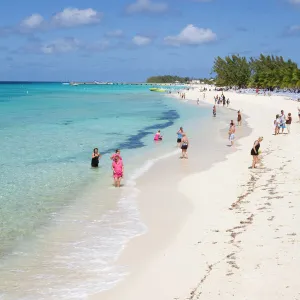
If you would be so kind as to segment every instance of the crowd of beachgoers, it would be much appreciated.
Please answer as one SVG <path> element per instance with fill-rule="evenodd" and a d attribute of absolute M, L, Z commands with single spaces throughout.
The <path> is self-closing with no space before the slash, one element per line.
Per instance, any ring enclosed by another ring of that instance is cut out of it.
<path fill-rule="evenodd" d="M 283 109 L 280 113 L 281 114 L 277 114 L 274 121 L 274 135 L 285 134 L 290 134 L 291 130 L 291 125 L 293 120 L 291 111 L 286 115 Z M 217 94 L 214 98 L 213 113 L 213 117 L 217 117 L 217 106 L 230 107 L 230 99 L 225 97 L 224 92 L 233 90 L 232 88 L 220 89 L 211 87 L 209 90 L 210 91 L 222 92 L 220 96 Z M 300 89 L 291 90 L 293 89 L 286 90 L 282 90 L 278 89 L 274 90 L 264 89 L 265 90 L 257 89 L 242 89 L 234 89 L 234 91 L 241 93 L 254 93 L 257 95 L 271 96 L 273 92 L 274 93 L 289 93 L 300 94 Z M 255 169 L 258 162 L 259 162 L 260 148 L 260 144 L 263 140 L 263 137 L 259 137 L 254 143 L 250 153 L 252 157 L 252 164 L 251 168 Z M 229 146 L 233 146 L 235 141 L 236 125 L 232 119 L 229 125 L 228 135 L 229 139 Z M 242 115 L 240 109 L 237 112 L 237 126 L 242 126 Z M 199 94 L 203 93 L 203 100 L 205 100 L 206 96 L 205 92 L 209 89 L 203 88 L 199 90 Z M 297 116 L 298 114 L 298 121 L 300 124 L 300 107 L 298 107 Z M 200 102 L 198 97 L 197 102 L 198 106 Z M 196 89 L 196 87 L 192 87 L 191 89 Z M 186 93 L 181 92 L 180 95 L 184 94 Z M 191 88 L 187 88 L 188 91 Z"/>
<path fill-rule="evenodd" d="M 263 89 L 245 88 L 241 88 L 227 87 L 225 88 L 216 88 L 217 91 L 231 91 L 244 94 L 252 94 L 268 96 L 276 95 L 285 96 L 287 97 L 287 99 L 300 102 L 300 89 L 281 89 L 277 88 L 273 89 Z"/>
<path fill-rule="evenodd" d="M 293 120 L 291 111 L 286 115 L 282 109 L 279 115 L 277 114 L 274 121 L 274 135 L 285 134 L 289 134 L 291 131 L 291 125 Z M 114 154 L 110 158 L 112 161 L 112 168 L 115 187 L 121 187 L 121 181 L 124 176 L 124 165 L 120 149 L 117 149 Z M 212 113 L 215 118 L 217 115 L 217 107 L 221 106 L 229 108 L 230 106 L 230 99 L 224 95 L 224 91 L 231 91 L 233 90 L 228 88 L 224 89 L 210 88 L 209 91 L 221 92 L 221 96 L 217 94 L 214 98 L 214 103 Z M 188 158 L 187 152 L 189 145 L 189 141 L 186 133 L 184 131 L 182 126 L 177 133 L 177 146 L 182 150 L 180 158 L 184 159 Z M 229 147 L 233 146 L 235 141 L 236 126 L 242 126 L 242 115 L 240 109 L 237 112 L 237 122 L 231 120 L 228 131 Z M 263 140 L 263 137 L 259 137 L 254 143 L 251 149 L 252 163 L 252 168 L 256 168 L 257 163 L 259 162 L 260 144 Z M 254 90 L 249 89 L 237 90 L 235 89 L 236 92 L 245 93 L 255 92 L 257 95 L 261 94 L 270 96 L 274 92 L 278 93 L 283 91 L 279 90 L 262 90 L 258 89 Z M 94 169 L 98 167 L 101 155 L 97 147 L 93 151 L 91 165 Z M 159 129 L 154 136 L 154 141 L 159 142 L 163 140 L 163 137 Z M 186 96 L 185 90 L 177 91 L 180 99 L 185 100 Z M 205 101 L 207 88 L 199 89 L 200 96 L 202 92 L 203 101 L 204 99 Z M 286 90 L 285 92 L 292 92 L 296 94 L 299 93 L 299 90 Z M 298 118 L 300 123 L 300 107 L 298 107 Z M 193 89 L 194 91 L 195 87 L 189 87 L 185 89 L 188 90 Z M 199 106 L 200 101 L 198 97 L 197 103 Z"/>

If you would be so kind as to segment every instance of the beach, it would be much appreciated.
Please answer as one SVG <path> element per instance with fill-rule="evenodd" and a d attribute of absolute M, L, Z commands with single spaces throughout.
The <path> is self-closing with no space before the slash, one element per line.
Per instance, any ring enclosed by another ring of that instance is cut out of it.
<path fill-rule="evenodd" d="M 296 246 L 300 232 L 297 222 L 297 215 L 300 209 L 298 201 L 300 194 L 300 163 L 298 159 L 300 151 L 300 124 L 297 124 L 297 103 L 285 100 L 283 96 L 258 96 L 224 92 L 225 96 L 231 101 L 228 111 L 236 117 L 237 110 L 241 110 L 244 123 L 241 127 L 237 127 L 236 144 L 232 147 L 227 147 L 226 132 L 226 124 L 228 120 L 222 120 L 218 112 L 228 108 L 217 108 L 217 121 L 221 123 L 220 135 L 216 147 L 205 150 L 210 140 L 201 140 L 199 145 L 191 143 L 189 160 L 172 162 L 176 158 L 169 158 L 156 165 L 138 181 L 137 185 L 141 192 L 137 198 L 142 219 L 148 227 L 147 233 L 132 240 L 126 247 L 117 263 L 127 267 L 129 275 L 112 290 L 92 296 L 90 299 L 120 299 L 129 300 L 142 299 L 147 300 L 221 299 L 300 299 L 299 290 L 296 282 L 299 275 L 300 255 Z M 273 120 L 282 108 L 286 114 L 291 111 L 293 119 L 291 133 L 274 136 Z M 261 162 L 256 170 L 250 169 L 252 159 L 250 152 L 254 142 L 259 136 L 263 136 Z M 222 92 L 206 92 L 206 98 L 202 98 L 203 93 L 197 89 L 186 91 L 186 99 L 192 101 L 199 99 L 212 107 L 214 103 L 214 96 Z"/>
<path fill-rule="evenodd" d="M 196 152 L 201 139 L 212 145 L 210 135 L 226 125 L 231 116 L 224 118 L 224 124 L 215 122 L 216 127 L 212 126 L 209 105 L 196 106 L 193 102 L 187 103 L 167 97 L 161 93 L 151 93 L 147 87 L 137 86 L 70 86 L 57 83 L 13 83 L 0 85 L 0 113 L 1 117 L 0 139 L 4 140 L 0 160 L 1 169 L 0 206 L 1 227 L 0 264 L 0 277 L 6 280 L 0 282 L 0 300 L 31 299 L 85 299 L 89 296 L 113 288 L 132 272 L 126 265 L 115 263 L 133 238 L 152 231 L 142 220 L 138 203 L 139 195 L 152 197 L 152 181 L 143 176 L 149 172 L 158 179 L 154 165 L 164 166 L 163 173 L 172 172 L 180 180 L 191 171 L 189 164 L 179 164 L 180 151 L 176 146 L 176 131 L 183 124 L 188 132 L 198 133 L 190 137 Z M 120 189 L 112 187 L 111 155 L 120 147 L 125 166 L 124 186 Z M 179 229 L 189 211 L 189 207 L 179 203 L 182 211 L 172 213 L 174 222 L 161 238 L 171 237 L 177 224 Z M 91 155 L 94 147 L 99 147 L 102 156 L 98 169 L 91 168 Z M 163 133 L 163 143 L 154 143 L 153 138 L 158 129 Z M 156 182 L 161 194 L 156 200 L 163 198 L 162 182 Z M 157 204 L 157 211 L 163 213 L 160 200 Z M 173 203 L 166 202 L 166 209 Z M 164 195 L 169 195 L 170 191 L 166 189 Z M 178 164 L 172 164 L 175 158 Z M 178 188 L 172 188 L 176 194 Z M 225 116 L 230 112 L 224 111 Z"/>

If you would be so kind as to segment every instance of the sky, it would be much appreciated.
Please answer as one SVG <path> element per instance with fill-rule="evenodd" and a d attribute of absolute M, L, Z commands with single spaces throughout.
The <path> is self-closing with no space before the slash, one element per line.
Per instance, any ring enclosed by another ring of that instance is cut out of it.
<path fill-rule="evenodd" d="M 107 1 L 91 0 L 54 0 L 50 1 L 30 0 L 13 0 L 1 2 L 0 21 L 0 81 L 106 81 L 139 82 L 144 81 L 150 76 L 167 74 L 200 78 L 209 77 L 215 57 L 233 54 L 249 57 L 257 57 L 260 53 L 278 55 L 291 59 L 300 65 L 300 0 L 111 0 Z"/>

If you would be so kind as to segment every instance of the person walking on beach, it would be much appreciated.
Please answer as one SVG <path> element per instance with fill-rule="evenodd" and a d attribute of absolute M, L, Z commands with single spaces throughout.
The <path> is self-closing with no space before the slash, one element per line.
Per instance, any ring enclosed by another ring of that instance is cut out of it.
<path fill-rule="evenodd" d="M 91 165 L 93 168 L 97 168 L 99 164 L 99 161 L 101 157 L 101 155 L 98 150 L 98 148 L 94 148 L 92 155 Z"/>
<path fill-rule="evenodd" d="M 177 133 L 177 146 L 180 147 L 181 145 L 183 134 L 184 132 L 182 127 L 181 126 Z"/>
<path fill-rule="evenodd" d="M 227 102 L 227 109 L 229 107 L 230 101 L 228 97 Z"/>
<path fill-rule="evenodd" d="M 120 187 L 121 181 L 122 177 L 123 179 L 124 168 L 123 163 L 119 156 L 115 156 L 115 157 L 112 163 L 112 167 L 113 173 L 114 183 L 115 187 Z"/>
<path fill-rule="evenodd" d="M 181 146 L 182 152 L 182 156 L 179 158 L 186 158 L 186 159 L 188 158 L 187 154 L 187 150 L 189 145 L 189 142 L 187 137 L 185 133 L 183 133 L 182 136 Z"/>
<path fill-rule="evenodd" d="M 238 124 L 236 125 L 241 126 L 242 124 L 242 118 L 240 110 L 238 112 L 237 122 Z"/>
<path fill-rule="evenodd" d="M 255 141 L 252 149 L 251 150 L 251 154 L 253 158 L 252 165 L 252 169 L 256 168 L 256 164 L 258 163 L 258 158 L 260 146 L 260 144 L 263 140 L 263 137 L 259 137 L 258 140 Z"/>
<path fill-rule="evenodd" d="M 298 115 L 299 121 L 297 122 L 300 122 L 300 108 L 298 106 Z"/>
<path fill-rule="evenodd" d="M 233 146 L 235 137 L 235 125 L 232 119 L 231 121 L 229 131 L 229 136 L 230 146 Z"/>
<path fill-rule="evenodd" d="M 286 118 L 283 110 L 281 110 L 280 122 L 280 126 L 282 130 L 281 134 L 282 133 L 283 134 L 284 132 L 285 127 L 286 129 Z"/>
<path fill-rule="evenodd" d="M 275 135 L 278 135 L 279 134 L 281 121 L 279 114 L 277 114 L 275 119 L 274 122 Z"/>
<path fill-rule="evenodd" d="M 289 134 L 291 129 L 289 128 L 291 128 L 292 118 L 291 113 L 288 113 L 287 120 L 286 121 L 286 125 L 288 133 Z"/>

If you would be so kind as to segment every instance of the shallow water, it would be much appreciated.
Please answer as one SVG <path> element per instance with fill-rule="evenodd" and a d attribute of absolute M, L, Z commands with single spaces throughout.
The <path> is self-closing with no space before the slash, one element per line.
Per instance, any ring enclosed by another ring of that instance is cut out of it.
<path fill-rule="evenodd" d="M 173 154 L 176 140 L 176 130 L 186 121 L 205 117 L 211 113 L 207 108 L 198 109 L 162 95 L 149 92 L 147 87 L 137 86 L 69 86 L 58 84 L 33 84 L 0 85 L 0 136 L 1 144 L 0 167 L 0 229 L 0 278 L 6 278 L 0 284 L 0 299 L 84 299 L 89 294 L 110 288 L 126 274 L 126 270 L 114 266 L 114 262 L 130 238 L 145 232 L 146 228 L 139 218 L 139 213 L 135 202 L 138 191 L 135 186 L 136 178 L 148 170 L 158 157 Z M 125 187 L 116 191 L 111 185 L 111 175 L 109 155 L 117 148 L 121 148 L 125 166 Z M 93 147 L 98 147 L 103 156 L 100 168 L 96 170 L 90 168 L 90 158 Z M 153 141 L 153 134 L 160 128 L 164 136 L 164 142 L 156 145 Z"/>

